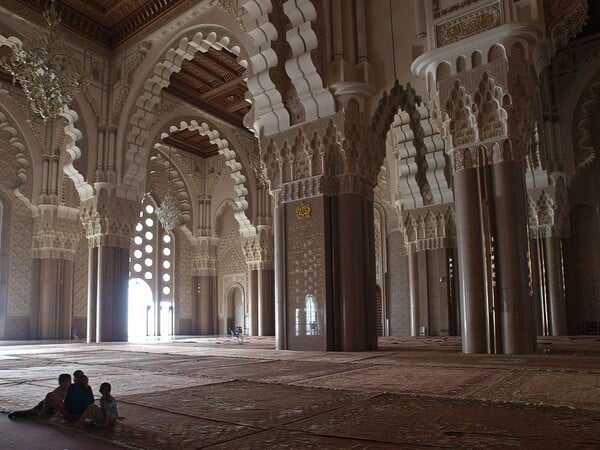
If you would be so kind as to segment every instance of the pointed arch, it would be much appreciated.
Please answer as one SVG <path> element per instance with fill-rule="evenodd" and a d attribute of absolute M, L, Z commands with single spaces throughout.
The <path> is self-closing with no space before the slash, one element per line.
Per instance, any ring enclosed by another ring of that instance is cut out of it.
<path fill-rule="evenodd" d="M 237 195 L 235 202 L 234 215 L 240 227 L 240 234 L 243 236 L 248 236 L 256 233 L 256 229 L 247 216 L 248 204 L 247 196 L 249 191 L 246 185 L 246 176 L 242 173 L 243 167 L 235 150 L 230 145 L 228 140 L 220 137 L 220 133 L 205 122 L 199 123 L 192 119 L 189 123 L 185 121 L 181 121 L 179 126 L 171 126 L 168 133 L 161 133 L 161 139 L 168 137 L 170 133 L 185 130 L 195 131 L 200 135 L 208 137 L 211 144 L 216 145 L 220 154 L 224 156 L 226 165 L 230 168 L 230 175 L 234 183 L 234 189 Z M 163 144 L 156 144 L 157 146 Z"/>
<path fill-rule="evenodd" d="M 118 190 L 120 197 L 134 199 L 142 195 L 150 149 L 146 142 L 152 126 L 158 118 L 156 109 L 161 99 L 162 90 L 169 86 L 171 74 L 181 71 L 183 61 L 192 60 L 197 52 L 206 52 L 210 49 L 220 50 L 224 49 L 239 57 L 241 47 L 230 45 L 231 39 L 226 35 L 218 36 L 216 32 L 211 32 L 205 35 L 201 32 L 197 32 L 191 39 L 183 37 L 175 47 L 169 48 L 159 62 L 155 65 L 151 75 L 146 81 L 142 90 L 136 101 L 135 110 L 129 121 L 129 132 L 126 138 L 125 148 L 123 181 Z M 239 61 L 240 65 L 244 66 L 248 64 L 244 61 Z"/>

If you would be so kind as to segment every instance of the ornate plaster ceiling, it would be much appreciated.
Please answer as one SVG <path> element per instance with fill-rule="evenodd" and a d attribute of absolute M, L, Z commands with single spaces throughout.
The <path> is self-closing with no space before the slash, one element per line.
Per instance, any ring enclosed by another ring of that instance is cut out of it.
<path fill-rule="evenodd" d="M 56 0 L 56 6 L 61 16 L 63 26 L 110 49 L 115 48 L 154 22 L 181 5 L 192 6 L 201 0 Z M 50 7 L 51 0 L 16 0 L 21 4 L 41 13 Z"/>

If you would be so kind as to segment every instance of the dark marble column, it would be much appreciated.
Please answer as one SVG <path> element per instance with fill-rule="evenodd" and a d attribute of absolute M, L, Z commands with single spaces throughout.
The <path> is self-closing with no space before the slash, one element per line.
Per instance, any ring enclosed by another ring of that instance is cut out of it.
<path fill-rule="evenodd" d="M 567 335 L 566 307 L 564 293 L 564 289 L 562 263 L 562 253 L 560 239 L 559 237 L 546 237 L 544 240 L 546 265 L 547 289 L 547 302 L 549 311 L 550 329 L 550 334 L 554 336 Z"/>
<path fill-rule="evenodd" d="M 129 267 L 129 249 L 100 245 L 90 253 L 90 271 L 96 268 L 96 291 L 90 293 L 94 296 L 88 298 L 88 302 L 93 302 L 95 306 L 95 342 L 128 341 L 128 301 Z M 91 314 L 88 318 L 88 342 L 94 327 L 90 328 Z M 93 310 L 93 306 L 88 303 L 88 311 Z"/>
<path fill-rule="evenodd" d="M 460 296 L 462 335 L 462 349 L 464 353 L 487 353 L 486 313 L 485 299 L 486 293 L 484 275 L 484 267 L 483 240 L 480 216 L 480 201 L 477 168 L 470 168 L 454 172 L 454 183 L 458 254 L 458 272 Z"/>
<path fill-rule="evenodd" d="M 249 310 L 249 316 L 248 331 L 249 335 L 254 336 L 259 335 L 259 304 L 258 281 L 259 271 L 255 269 L 250 269 L 248 272 L 248 290 L 247 295 Z"/>
<path fill-rule="evenodd" d="M 284 207 L 276 207 L 273 214 L 274 248 L 274 281 L 275 303 L 275 325 L 276 349 L 280 350 L 287 349 L 287 317 L 286 294 L 286 262 L 285 257 L 286 251 L 285 247 L 286 243 L 285 234 L 285 212 Z"/>
<path fill-rule="evenodd" d="M 411 336 L 418 336 L 419 332 L 419 319 L 420 315 L 419 306 L 419 298 L 418 294 L 419 290 L 418 263 L 418 256 L 417 252 L 412 252 L 408 254 L 409 291 L 410 301 L 410 314 Z"/>
<path fill-rule="evenodd" d="M 98 247 L 90 247 L 88 253 L 88 297 L 87 320 L 87 343 L 92 343 L 96 341 L 97 304 L 96 300 L 97 296 L 97 285 L 98 265 L 97 267 L 98 259 Z"/>
<path fill-rule="evenodd" d="M 274 311 L 275 307 L 274 302 L 274 291 L 273 287 L 274 279 L 274 274 L 273 270 L 265 269 L 260 269 L 256 271 L 257 273 L 257 278 L 258 310 L 258 336 L 271 336 L 275 335 L 275 322 Z"/>
<path fill-rule="evenodd" d="M 337 233 L 333 237 L 338 258 L 330 269 L 333 273 L 335 289 L 339 294 L 340 318 L 340 328 L 333 331 L 340 337 L 336 341 L 335 350 L 344 351 L 360 351 L 377 349 L 375 290 L 375 266 L 373 236 L 373 207 L 371 202 L 355 194 L 343 194 L 334 198 L 336 202 L 336 214 L 332 216 L 332 220 L 336 220 Z"/>
<path fill-rule="evenodd" d="M 195 300 L 193 304 L 192 316 L 193 320 L 192 324 L 193 332 L 199 335 L 211 335 L 216 334 L 216 305 L 215 305 L 217 289 L 217 277 L 212 275 L 202 275 L 194 277 L 195 287 Z"/>
<path fill-rule="evenodd" d="M 539 240 L 534 238 L 529 241 L 530 268 L 531 278 L 532 309 L 534 317 L 534 324 L 536 335 L 540 336 L 544 335 L 542 304 L 542 293 L 540 287 L 540 271 L 538 254 L 539 250 L 538 246 Z"/>
<path fill-rule="evenodd" d="M 494 194 L 496 241 L 496 267 L 498 296 L 497 307 L 497 316 L 500 326 L 501 352 L 506 354 L 531 353 L 535 352 L 535 333 L 528 287 L 528 257 L 526 212 L 524 178 L 522 163 L 515 161 L 506 161 L 493 164 L 492 175 Z"/>
<path fill-rule="evenodd" d="M 73 261 L 56 258 L 43 258 L 36 260 L 37 270 L 33 271 L 39 275 L 37 292 L 39 297 L 39 301 L 37 309 L 38 321 L 37 337 L 41 339 L 69 339 L 71 334 L 71 328 L 73 293 Z"/>

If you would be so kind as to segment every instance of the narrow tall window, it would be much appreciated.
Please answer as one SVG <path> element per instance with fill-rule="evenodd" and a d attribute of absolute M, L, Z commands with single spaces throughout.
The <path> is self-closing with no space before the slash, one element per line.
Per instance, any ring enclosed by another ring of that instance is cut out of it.
<path fill-rule="evenodd" d="M 131 247 L 130 270 L 130 278 L 142 280 L 147 284 L 152 295 L 152 302 L 148 306 L 147 315 L 140 314 L 139 319 L 147 323 L 146 327 L 146 335 L 167 336 L 173 335 L 174 278 L 173 250 L 174 246 L 173 236 L 162 229 L 156 215 L 156 206 L 151 197 L 147 196 L 143 200 L 139 220 L 135 229 L 136 233 Z"/>

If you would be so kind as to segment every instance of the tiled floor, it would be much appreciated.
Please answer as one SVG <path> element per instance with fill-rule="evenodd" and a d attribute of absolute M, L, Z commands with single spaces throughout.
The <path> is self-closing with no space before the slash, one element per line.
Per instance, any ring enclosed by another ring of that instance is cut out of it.
<path fill-rule="evenodd" d="M 55 385 L 58 374 L 83 369 L 96 393 L 101 382 L 110 381 L 122 415 L 127 417 L 111 430 L 76 430 L 58 418 L 20 420 L 11 424 L 5 416 L 0 417 L 0 448 L 86 449 L 91 448 L 169 449 L 216 448 L 264 449 L 269 448 L 480 448 L 600 448 L 600 339 L 594 337 L 539 339 L 540 353 L 526 356 L 462 355 L 457 338 L 382 338 L 377 352 L 339 353 L 275 351 L 273 338 L 251 338 L 241 345 L 226 338 L 188 338 L 171 342 L 104 344 L 56 343 L 44 345 L 0 345 L 0 410 L 6 411 L 30 407 Z M 34 442 L 43 442 L 44 447 L 35 447 Z"/>

